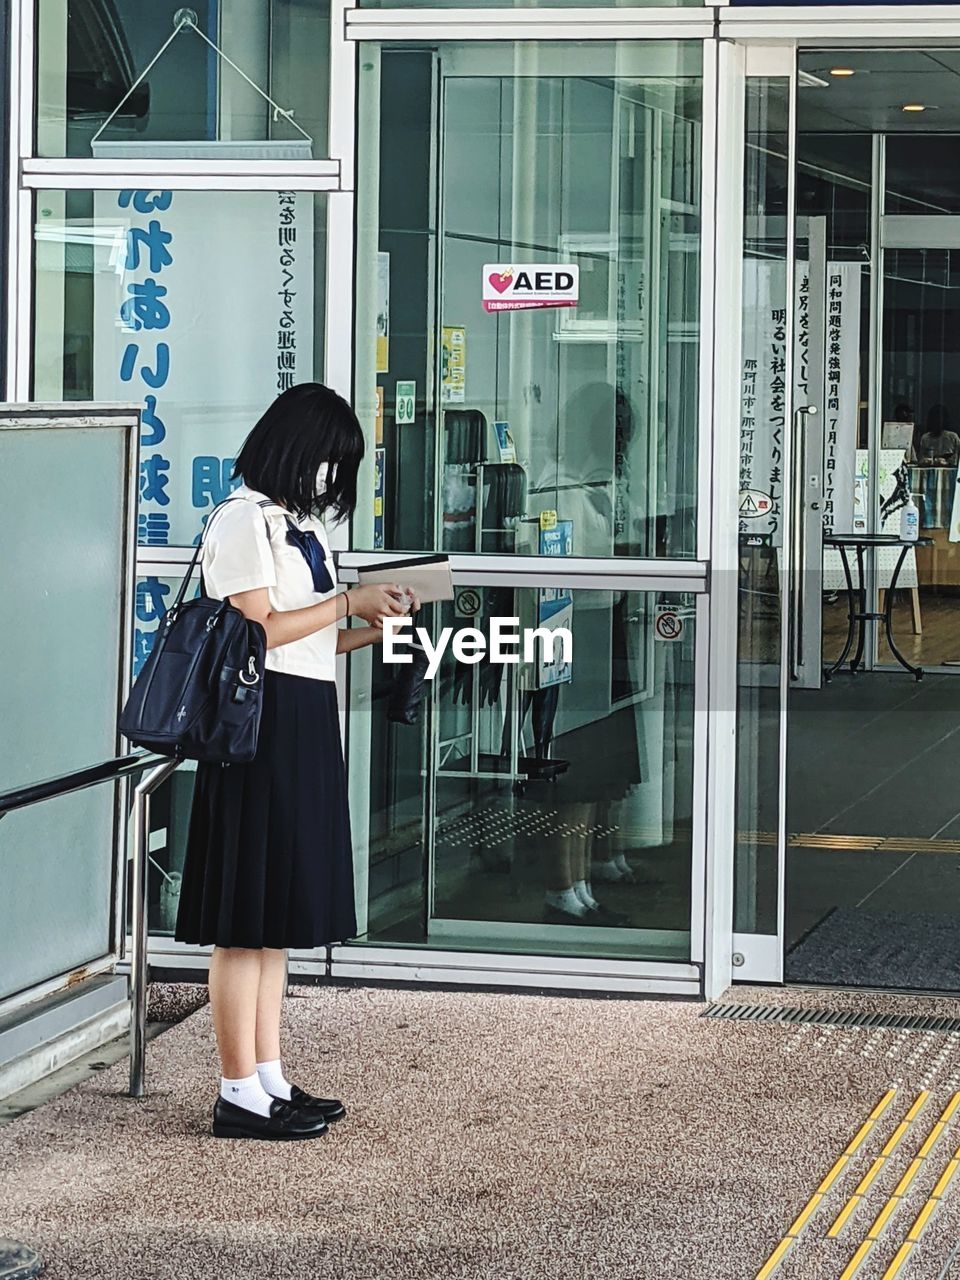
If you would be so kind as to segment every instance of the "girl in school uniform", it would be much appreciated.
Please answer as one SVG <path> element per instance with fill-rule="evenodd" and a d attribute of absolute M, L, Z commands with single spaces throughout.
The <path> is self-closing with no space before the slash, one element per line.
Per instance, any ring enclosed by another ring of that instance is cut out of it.
<path fill-rule="evenodd" d="M 346 1112 L 340 1100 L 316 1097 L 286 1079 L 281 1063 L 280 1032 L 286 948 L 309 949 L 348 939 L 356 933 L 351 838 L 335 682 L 335 655 L 380 641 L 383 618 L 407 613 L 409 596 L 400 587 L 364 586 L 338 592 L 324 520 L 349 518 L 356 506 L 357 476 L 364 449 L 361 427 L 348 403 L 321 384 L 301 384 L 282 393 L 254 427 L 237 458 L 234 475 L 244 482 L 210 518 L 201 558 L 206 594 L 227 600 L 265 629 L 267 651 L 257 755 L 248 765 L 198 765 L 175 937 L 189 943 L 214 946 L 209 975 L 210 998 L 222 1069 L 221 1090 L 214 1109 L 213 1134 L 222 1137 L 286 1140 L 318 1137 Z M 364 619 L 365 627 L 342 629 L 337 623 L 348 616 Z"/>

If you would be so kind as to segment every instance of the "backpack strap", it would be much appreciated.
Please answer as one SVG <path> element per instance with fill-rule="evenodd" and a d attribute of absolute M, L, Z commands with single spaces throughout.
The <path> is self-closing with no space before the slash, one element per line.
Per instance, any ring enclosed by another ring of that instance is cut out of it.
<path fill-rule="evenodd" d="M 231 497 L 216 506 L 209 516 L 197 544 L 190 562 L 184 575 L 172 606 L 170 612 L 178 611 L 182 604 L 191 578 L 197 566 L 213 520 L 220 511 L 232 502 L 249 500 L 242 497 Z M 274 505 L 270 500 L 258 501 L 258 506 L 262 508 Z M 205 588 L 201 569 L 201 594 L 205 594 Z M 269 525 L 267 531 L 269 539 Z"/>

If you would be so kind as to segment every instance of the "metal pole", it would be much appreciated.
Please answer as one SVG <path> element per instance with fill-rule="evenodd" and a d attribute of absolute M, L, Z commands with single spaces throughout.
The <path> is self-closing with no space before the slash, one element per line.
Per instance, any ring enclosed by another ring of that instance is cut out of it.
<path fill-rule="evenodd" d="M 179 765 L 180 760 L 168 760 L 145 775 L 134 789 L 132 820 L 131 926 L 132 944 L 130 986 L 131 1007 L 130 1020 L 130 1097 L 144 1096 L 145 1052 L 147 1006 L 148 948 L 148 903 L 147 860 L 149 849 L 149 812 L 151 795 Z"/>

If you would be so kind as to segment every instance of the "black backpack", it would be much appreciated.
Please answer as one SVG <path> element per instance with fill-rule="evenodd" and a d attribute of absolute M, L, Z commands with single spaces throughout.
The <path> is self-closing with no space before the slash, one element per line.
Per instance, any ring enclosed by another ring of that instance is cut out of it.
<path fill-rule="evenodd" d="M 161 620 L 153 648 L 135 682 L 119 720 L 119 730 L 132 744 L 172 757 L 225 764 L 250 762 L 256 752 L 262 704 L 262 684 L 266 646 L 264 629 L 227 602 L 206 597 L 201 575 L 201 595 L 185 603 L 184 599 L 188 584 L 201 553 L 206 532 L 199 542 L 174 601 Z M 230 502 L 247 499 L 227 499 L 208 518 L 207 530 L 217 511 Z"/>

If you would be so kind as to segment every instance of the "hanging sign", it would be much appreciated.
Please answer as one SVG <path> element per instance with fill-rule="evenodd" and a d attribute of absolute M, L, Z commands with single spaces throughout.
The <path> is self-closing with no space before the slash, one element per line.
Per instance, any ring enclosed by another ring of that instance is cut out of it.
<path fill-rule="evenodd" d="M 552 308 L 576 307 L 579 297 L 579 265 L 512 264 L 487 264 L 483 266 L 482 287 L 483 309 L 489 312 Z"/>
<path fill-rule="evenodd" d="M 861 278 L 861 265 L 856 263 L 828 264 L 827 277 L 825 388 L 824 417 L 823 527 L 825 533 L 840 533 L 850 531 L 853 520 L 858 426 L 859 418 Z M 809 286 L 808 273 L 804 269 L 800 284 Z"/>
<path fill-rule="evenodd" d="M 93 301 L 93 399 L 102 402 L 137 402 L 141 408 L 138 543 L 146 548 L 196 543 L 206 515 L 232 491 L 234 456 L 251 428 L 278 393 L 313 376 L 314 270 L 314 215 L 312 195 L 287 192 L 234 192 L 229 225 L 213 236 L 211 195 L 202 191 L 129 189 L 94 193 L 93 220 L 106 237 L 91 250 Z M 138 611 L 135 647 L 137 669 L 148 655 L 159 616 Z"/>
<path fill-rule="evenodd" d="M 740 428 L 739 507 L 740 535 L 776 546 L 781 546 L 785 432 L 791 396 L 787 381 L 787 315 L 783 305 L 786 285 L 785 263 L 752 259 L 744 262 L 743 293 L 744 322 L 740 390 Z M 830 263 L 827 270 L 824 414 L 807 428 L 824 430 L 823 514 L 826 530 L 847 531 L 852 527 L 856 444 L 859 413 L 860 309 L 861 267 L 858 263 Z M 798 403 L 819 396 L 808 384 L 810 330 L 808 266 L 797 263 L 796 285 L 793 382 Z"/>

